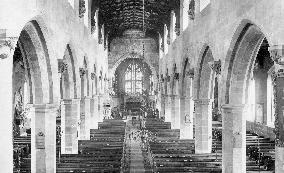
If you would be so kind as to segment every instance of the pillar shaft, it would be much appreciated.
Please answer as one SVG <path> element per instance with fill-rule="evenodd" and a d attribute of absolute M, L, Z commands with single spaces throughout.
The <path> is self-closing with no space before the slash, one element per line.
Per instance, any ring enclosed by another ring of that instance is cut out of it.
<path fill-rule="evenodd" d="M 82 140 L 89 140 L 90 138 L 90 123 L 91 119 L 90 110 L 90 102 L 91 104 L 90 98 L 82 98 L 80 101 L 80 132 L 79 139 Z"/>
<path fill-rule="evenodd" d="M 274 45 L 269 47 L 269 49 L 271 57 L 274 61 L 274 65 L 272 73 L 272 81 L 274 93 L 275 123 L 275 131 L 276 137 L 275 141 L 276 145 L 275 150 L 275 172 L 278 173 L 283 173 L 284 171 L 284 89 L 283 91 L 284 83 L 284 45 L 279 44 L 281 45 Z"/>
<path fill-rule="evenodd" d="M 102 95 L 98 95 L 98 122 L 102 122 L 104 117 L 103 114 L 103 96 Z"/>
<path fill-rule="evenodd" d="M 90 101 L 90 128 L 93 129 L 97 129 L 98 127 L 98 121 L 97 114 L 98 116 L 97 106 L 98 108 L 97 104 L 97 100 L 96 98 L 92 98 Z"/>
<path fill-rule="evenodd" d="M 61 144 L 61 153 L 64 154 L 78 154 L 78 137 L 80 130 L 78 126 L 80 115 L 80 100 L 78 99 L 69 99 L 67 100 L 62 100 L 61 107 L 61 127 L 62 131 Z"/>
<path fill-rule="evenodd" d="M 31 135 L 31 149 L 32 153 L 31 158 L 31 173 L 56 173 L 56 120 L 57 108 L 55 105 L 45 104 L 41 105 L 33 105 L 30 109 L 30 113 L 32 117 L 31 130 L 32 130 Z"/>
<path fill-rule="evenodd" d="M 284 69 L 284 66 L 279 67 L 278 68 L 273 76 L 273 82 L 274 94 L 275 119 L 275 128 L 276 138 L 275 143 L 276 141 L 275 152 L 275 172 L 278 173 L 283 173 L 284 171 L 284 115 L 284 92 L 283 88 L 284 84 L 284 73 L 282 72 L 278 72 L 278 70 L 283 69 Z"/>
<path fill-rule="evenodd" d="M 160 114 L 160 118 L 165 118 L 165 97 L 162 93 L 161 96 L 161 107 Z"/>
<path fill-rule="evenodd" d="M 195 136 L 195 152 L 198 153 L 211 153 L 212 147 L 212 112 L 211 108 L 212 100 L 210 99 L 199 99 L 195 101 L 196 107 L 196 113 L 195 118 L 196 116 Z"/>
<path fill-rule="evenodd" d="M 246 173 L 246 121 L 247 107 L 244 105 L 223 105 L 222 108 L 223 113 L 222 118 L 222 125 L 223 129 L 222 134 L 222 172 L 231 173 Z"/>
<path fill-rule="evenodd" d="M 186 97 L 187 98 L 181 98 L 180 101 L 180 138 L 183 139 L 193 139 L 193 106 L 192 101 L 191 99 Z"/>
<path fill-rule="evenodd" d="M 172 122 L 171 117 L 171 98 L 169 96 L 165 96 L 165 122 Z"/>
<path fill-rule="evenodd" d="M 172 128 L 175 129 L 180 129 L 180 99 L 179 97 L 175 95 L 176 96 L 171 96 L 171 112 Z"/>

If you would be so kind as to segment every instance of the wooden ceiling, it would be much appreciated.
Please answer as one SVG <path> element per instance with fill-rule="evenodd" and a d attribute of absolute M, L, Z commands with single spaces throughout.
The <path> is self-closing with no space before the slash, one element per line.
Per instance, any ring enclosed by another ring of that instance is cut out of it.
<path fill-rule="evenodd" d="M 105 25 L 105 33 L 107 33 L 110 40 L 113 38 L 121 36 L 124 31 L 128 29 L 136 29 L 143 30 L 143 0 L 93 0 L 92 7 L 92 12 L 99 8 L 99 26 Z M 170 15 L 172 10 L 179 14 L 179 9 L 180 0 L 144 0 L 144 29 L 147 35 L 145 36 L 156 37 L 158 33 L 163 34 L 164 23 L 165 25 L 166 23 L 168 27 L 170 23 Z M 175 15 L 177 16 L 177 19 L 179 15 Z"/>

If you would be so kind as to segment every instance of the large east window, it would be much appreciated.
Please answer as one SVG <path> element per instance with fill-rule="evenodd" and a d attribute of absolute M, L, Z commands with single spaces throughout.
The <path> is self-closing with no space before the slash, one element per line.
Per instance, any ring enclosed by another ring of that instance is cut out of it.
<path fill-rule="evenodd" d="M 125 75 L 125 92 L 129 94 L 142 94 L 143 83 L 142 81 L 143 75 L 142 70 L 140 65 L 134 62 L 132 63 L 130 63 L 126 70 Z"/>

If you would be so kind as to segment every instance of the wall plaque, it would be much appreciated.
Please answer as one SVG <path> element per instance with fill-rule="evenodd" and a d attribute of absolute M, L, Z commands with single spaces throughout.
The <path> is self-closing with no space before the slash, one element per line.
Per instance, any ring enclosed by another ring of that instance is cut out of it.
<path fill-rule="evenodd" d="M 45 136 L 43 132 L 39 132 L 36 136 L 36 149 L 45 149 Z"/>

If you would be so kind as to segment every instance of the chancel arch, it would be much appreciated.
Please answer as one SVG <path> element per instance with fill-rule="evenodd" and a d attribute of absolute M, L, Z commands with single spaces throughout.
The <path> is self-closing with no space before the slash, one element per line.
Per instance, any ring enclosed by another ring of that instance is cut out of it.
<path fill-rule="evenodd" d="M 114 94 L 113 99 L 114 97 L 116 101 L 117 102 L 113 104 L 117 106 L 124 104 L 125 104 L 126 100 L 131 97 L 141 97 L 141 98 L 146 94 L 153 97 L 154 93 L 154 88 L 155 90 L 153 83 L 155 82 L 153 81 L 154 75 L 152 70 L 151 70 L 149 65 L 143 59 L 139 58 L 126 58 L 119 64 L 115 71 L 114 80 L 112 88 L 113 88 Z M 139 99 L 142 100 L 144 99 Z"/>

